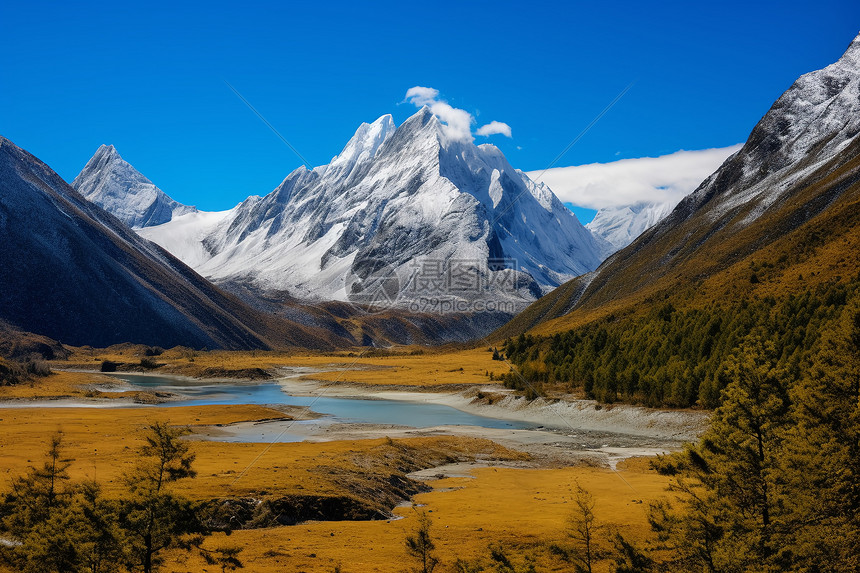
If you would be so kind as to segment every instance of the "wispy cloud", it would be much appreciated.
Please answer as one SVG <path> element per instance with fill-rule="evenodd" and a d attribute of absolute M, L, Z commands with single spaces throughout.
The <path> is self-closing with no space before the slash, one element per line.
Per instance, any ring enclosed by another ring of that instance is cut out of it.
<path fill-rule="evenodd" d="M 717 169 L 728 156 L 740 149 L 740 144 L 728 147 L 691 151 L 682 150 L 665 156 L 627 159 L 606 163 L 599 163 L 568 167 L 553 168 L 544 172 L 538 171 L 527 173 L 532 179 L 542 174 L 541 181 L 546 183 L 563 202 L 568 202 L 578 206 L 594 209 L 632 205 L 639 203 L 663 203 L 676 202 L 694 190 L 703 180 Z"/>
<path fill-rule="evenodd" d="M 446 127 L 446 136 L 454 140 L 473 141 L 472 125 L 476 123 L 474 116 L 468 111 L 453 107 L 440 97 L 439 91 L 431 87 L 415 86 L 407 90 L 404 101 L 410 102 L 417 107 L 427 106 L 430 110 Z M 476 134 L 480 136 L 488 136 L 496 134 L 501 134 L 511 138 L 511 127 L 503 122 L 493 121 L 488 124 L 479 127 Z"/>

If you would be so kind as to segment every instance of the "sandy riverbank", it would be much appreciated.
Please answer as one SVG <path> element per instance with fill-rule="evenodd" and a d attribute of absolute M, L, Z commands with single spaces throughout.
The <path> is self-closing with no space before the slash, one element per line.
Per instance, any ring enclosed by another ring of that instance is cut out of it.
<path fill-rule="evenodd" d="M 548 401 L 541 398 L 529 401 L 498 386 L 472 387 L 465 390 L 449 390 L 410 388 L 391 389 L 352 383 L 336 383 L 314 380 L 314 370 L 305 368 L 284 368 L 276 380 L 286 392 L 294 395 L 407 401 L 445 405 L 475 415 L 529 423 L 569 433 L 579 431 L 604 432 L 679 442 L 695 441 L 706 427 L 709 414 L 703 411 L 685 410 L 662 410 L 622 404 L 603 405 L 591 400 Z M 492 401 L 480 398 L 480 394 L 496 396 Z"/>
<path fill-rule="evenodd" d="M 572 465 L 607 466 L 614 469 L 618 462 L 629 457 L 651 456 L 677 450 L 683 445 L 682 441 L 650 436 L 638 436 L 612 432 L 580 430 L 575 432 L 549 429 L 506 429 L 471 426 L 440 426 L 421 428 L 376 424 L 341 423 L 324 418 L 314 420 L 243 422 L 219 426 L 199 427 L 195 429 L 196 438 L 208 441 L 251 443 L 268 443 L 301 442 L 319 443 L 377 439 L 382 438 L 400 439 L 457 436 L 490 440 L 508 449 L 528 453 L 530 462 L 519 462 L 514 466 L 496 461 L 484 463 L 475 462 L 446 469 L 435 468 L 422 478 L 456 477 L 479 467 L 563 467 Z"/>

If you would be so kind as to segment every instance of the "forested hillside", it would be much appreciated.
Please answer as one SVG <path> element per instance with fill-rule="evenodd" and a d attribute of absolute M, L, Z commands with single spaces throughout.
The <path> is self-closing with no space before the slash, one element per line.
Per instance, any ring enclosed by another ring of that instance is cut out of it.
<path fill-rule="evenodd" d="M 525 390 L 531 385 L 539 392 L 550 384 L 605 402 L 624 400 L 651 406 L 688 407 L 698 405 L 709 408 L 719 406 L 721 392 L 731 380 L 730 363 L 745 338 L 752 334 L 772 345 L 777 366 L 796 378 L 808 366 L 820 350 L 821 334 L 837 320 L 850 300 L 857 300 L 860 292 L 860 275 L 850 280 L 818 284 L 784 296 L 744 297 L 737 300 L 715 301 L 700 307 L 690 305 L 693 301 L 671 297 L 646 311 L 625 316 L 612 315 L 579 328 L 547 336 L 521 335 L 504 343 L 505 354 L 518 368 L 522 378 L 515 373 L 506 374 L 506 384 Z"/>

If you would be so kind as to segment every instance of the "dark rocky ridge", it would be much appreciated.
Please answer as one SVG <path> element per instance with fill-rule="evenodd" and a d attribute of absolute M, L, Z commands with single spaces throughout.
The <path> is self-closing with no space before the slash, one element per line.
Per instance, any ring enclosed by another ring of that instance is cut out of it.
<path fill-rule="evenodd" d="M 0 318 L 18 329 L 43 335 L 67 344 L 106 346 L 122 341 L 169 347 L 181 345 L 197 347 L 241 349 L 299 346 L 326 348 L 347 343 L 325 332 L 314 333 L 295 324 L 263 315 L 208 282 L 160 247 L 145 240 L 107 212 L 83 198 L 44 163 L 4 138 L 0 140 Z"/>

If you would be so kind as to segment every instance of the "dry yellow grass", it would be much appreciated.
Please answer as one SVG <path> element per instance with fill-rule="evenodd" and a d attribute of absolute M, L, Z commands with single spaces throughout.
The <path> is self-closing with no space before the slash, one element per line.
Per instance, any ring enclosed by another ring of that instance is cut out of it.
<path fill-rule="evenodd" d="M 534 551 L 541 571 L 565 570 L 562 564 L 547 551 L 547 542 L 566 543 L 564 528 L 572 509 L 571 496 L 577 482 L 593 493 L 597 501 L 596 513 L 603 524 L 616 524 L 629 539 L 642 540 L 647 532 L 643 502 L 663 496 L 667 479 L 643 468 L 644 464 L 633 464 L 619 473 L 586 467 L 542 470 L 479 468 L 473 478 L 440 479 L 434 486 L 453 490 L 419 494 L 414 500 L 431 511 L 440 557 L 449 565 L 457 556 L 469 558 L 485 553 L 489 543 L 501 543 L 517 551 Z M 521 459 L 526 456 L 481 439 L 436 437 L 393 441 L 383 439 L 342 442 L 277 444 L 266 450 L 263 444 L 195 442 L 197 478 L 177 485 L 179 492 L 198 499 L 250 495 L 351 495 L 405 464 L 425 465 L 449 454 L 465 459 L 476 454 L 502 459 Z M 259 406 L 203 406 L 195 407 L 106 409 L 0 409 L 0 474 L 6 480 L 23 471 L 28 462 L 39 463 L 48 437 L 59 428 L 64 434 L 67 454 L 76 460 L 69 473 L 77 479 L 97 477 L 109 495 L 118 491 L 121 473 L 132 468 L 142 428 L 155 420 L 170 419 L 171 423 L 197 425 L 280 418 L 283 413 Z M 245 570 L 265 573 L 279 571 L 329 572 L 339 562 L 345 571 L 402 571 L 406 566 L 403 538 L 416 525 L 413 510 L 399 507 L 402 521 L 321 522 L 269 529 L 236 531 L 229 539 L 220 534 L 207 541 L 208 546 L 241 545 Z M 176 553 L 166 569 L 202 573 L 216 570 L 194 557 Z"/>
<path fill-rule="evenodd" d="M 339 367 L 348 367 L 347 371 L 322 373 L 313 375 L 314 379 L 330 381 L 351 382 L 375 385 L 392 385 L 425 386 L 492 383 L 487 373 L 493 373 L 495 378 L 508 371 L 509 367 L 505 362 L 492 360 L 492 353 L 485 348 L 469 350 L 443 353 L 431 353 L 415 355 L 398 355 L 378 357 L 363 357 L 353 358 L 346 362 L 334 363 L 330 357 L 316 356 L 297 357 L 290 359 L 289 365 L 324 367 L 335 363 Z"/>
<path fill-rule="evenodd" d="M 140 436 L 145 426 L 157 420 L 169 420 L 173 423 L 193 425 L 224 424 L 285 417 L 281 412 L 260 406 L 244 405 L 240 406 L 208 406 L 161 408 L 14 408 L 0 409 L 0 449 L 4 453 L 0 459 L 0 474 L 8 476 L 22 472 L 29 462 L 40 462 L 48 439 L 54 432 L 63 431 L 66 455 L 76 460 L 70 471 L 74 479 L 92 478 L 95 471 L 100 480 L 112 481 L 119 477 L 120 473 L 132 465 L 134 448 L 140 444 Z"/>
<path fill-rule="evenodd" d="M 473 471 L 474 479 L 462 478 L 439 480 L 434 486 L 454 491 L 436 491 L 416 496 L 414 500 L 429 512 L 433 522 L 433 534 L 442 563 L 440 571 L 449 571 L 456 558 L 473 559 L 486 555 L 488 546 L 500 544 L 510 549 L 512 554 L 533 554 L 539 571 L 569 571 L 571 567 L 549 552 L 548 544 L 570 545 L 565 526 L 573 510 L 572 495 L 576 482 L 592 493 L 596 501 L 595 512 L 601 525 L 598 545 L 608 550 L 610 526 L 617 527 L 627 539 L 642 544 L 649 535 L 646 514 L 647 502 L 666 496 L 667 479 L 635 466 L 615 474 L 608 470 L 581 467 L 546 470 L 487 468 Z M 397 521 L 345 522 L 318 522 L 283 528 L 237 531 L 228 538 L 218 534 L 206 542 L 209 548 L 231 545 L 244 547 L 241 557 L 247 570 L 257 572 L 304 571 L 310 573 L 329 573 L 340 563 L 343 572 L 402 572 L 412 565 L 405 551 L 404 537 L 416 527 L 416 512 L 409 508 L 399 508 L 394 511 L 405 518 Z M 202 572 L 208 569 L 198 558 L 177 555 L 172 563 L 177 571 Z M 603 559 L 594 571 L 609 571 L 609 560 Z"/>
<path fill-rule="evenodd" d="M 82 386 L 108 380 L 108 378 L 87 373 L 71 372 L 55 372 L 48 377 L 35 377 L 20 384 L 0 387 L 0 399 L 25 399 L 71 397 L 78 398 L 97 395 L 110 397 L 111 393 L 104 394 L 91 392 Z"/>
<path fill-rule="evenodd" d="M 116 483 L 121 474 L 133 469 L 144 426 L 158 420 L 169 420 L 171 424 L 198 426 L 285 418 L 284 413 L 261 406 L 242 405 L 238 406 L 203 406 L 160 408 L 28 408 L 0 409 L 0 475 L 20 473 L 29 461 L 39 461 L 50 435 L 62 430 L 67 455 L 76 460 L 70 471 L 73 478 L 92 478 L 95 470 L 100 480 Z M 324 495 L 351 494 L 355 482 L 349 474 L 361 475 L 362 465 L 369 471 L 391 459 L 403 463 L 385 439 L 323 443 L 281 443 L 268 446 L 256 443 L 195 442 L 197 479 L 179 483 L 178 488 L 194 498 L 256 494 L 264 490 L 272 494 L 305 493 Z M 416 456 L 411 450 L 423 450 L 431 457 L 484 455 L 502 459 L 523 459 L 526 455 L 508 450 L 488 440 L 445 437 L 397 440 L 400 449 L 411 448 L 404 456 Z M 414 459 L 419 466 L 423 460 Z"/>
<path fill-rule="evenodd" d="M 152 359 L 163 365 L 152 373 L 171 373 L 192 376 L 220 376 L 229 377 L 230 373 L 259 369 L 268 370 L 283 366 L 329 368 L 340 370 L 313 375 L 313 379 L 380 385 L 428 386 L 491 383 L 488 373 L 499 376 L 508 370 L 507 363 L 492 360 L 492 353 L 485 348 L 445 352 L 429 351 L 415 355 L 408 348 L 386 355 L 362 355 L 362 351 L 325 354 L 270 352 L 239 352 L 219 351 L 199 352 L 177 349 L 169 350 Z M 73 366 L 97 369 L 103 360 L 133 364 L 139 363 L 143 347 L 129 346 L 104 350 L 77 349 L 67 362 L 59 361 L 52 364 L 55 368 Z"/>
<path fill-rule="evenodd" d="M 53 370 L 49 376 L 41 377 L 33 377 L 21 383 L 7 386 L 0 386 L 0 400 L 26 401 L 44 399 L 57 399 L 66 398 L 74 400 L 80 400 L 96 398 L 101 399 L 116 399 L 137 400 L 141 403 L 155 403 L 153 393 L 147 390 L 109 391 L 101 391 L 96 387 L 103 384 L 111 384 L 117 382 L 115 378 L 94 372 L 73 372 L 57 370 Z"/>

